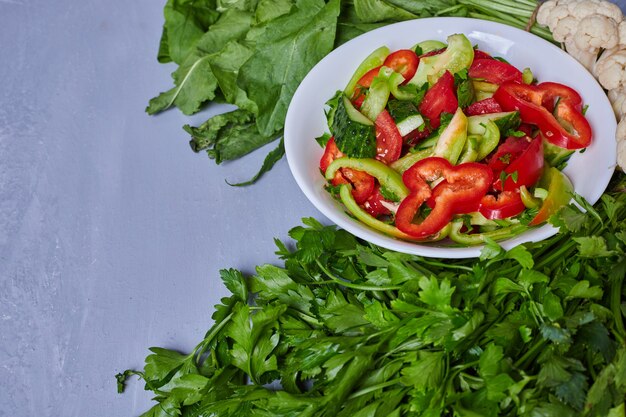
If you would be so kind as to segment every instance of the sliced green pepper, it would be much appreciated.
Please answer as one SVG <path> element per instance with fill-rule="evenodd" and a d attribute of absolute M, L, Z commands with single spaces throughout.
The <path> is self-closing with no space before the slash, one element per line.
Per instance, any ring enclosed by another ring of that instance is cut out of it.
<path fill-rule="evenodd" d="M 409 153 L 395 161 L 390 165 L 390 167 L 401 174 L 408 169 L 414 164 L 419 161 L 433 155 L 433 151 L 434 147 L 424 149 L 416 151 L 418 152 Z"/>
<path fill-rule="evenodd" d="M 574 188 L 571 182 L 567 176 L 557 169 L 553 167 L 546 167 L 538 184 L 541 188 L 547 189 L 548 193 L 535 218 L 531 221 L 530 225 L 537 225 L 546 221 L 550 216 L 558 211 L 571 200 Z"/>
<path fill-rule="evenodd" d="M 469 68 L 472 63 L 474 56 L 474 50 L 472 45 L 468 38 L 462 34 L 454 34 L 447 38 L 448 45 L 445 51 L 441 54 L 422 58 L 421 59 L 416 73 L 409 83 L 415 84 L 419 87 L 427 82 L 432 85 L 443 75 L 445 71 L 449 71 L 453 74 L 465 68 Z"/>
<path fill-rule="evenodd" d="M 500 131 L 495 123 L 490 120 L 486 120 L 480 116 L 470 116 L 468 119 L 468 133 L 475 135 L 480 135 L 480 139 L 478 143 L 476 160 L 482 160 L 488 155 L 497 147 L 500 140 Z"/>
<path fill-rule="evenodd" d="M 472 234 L 467 234 L 460 231 L 464 224 L 462 219 L 458 219 L 453 221 L 448 237 L 455 242 L 465 245 L 477 245 L 485 242 L 486 238 L 489 238 L 496 241 L 508 239 L 520 234 L 528 228 L 521 224 L 515 224 L 492 231 L 488 232 Z"/>
<path fill-rule="evenodd" d="M 353 75 L 345 89 L 344 92 L 348 97 L 352 97 L 358 81 L 362 78 L 361 77 L 371 70 L 382 65 L 390 52 L 389 48 L 385 46 L 382 46 L 370 54 L 359 66 Z"/>
<path fill-rule="evenodd" d="M 526 208 L 535 208 L 539 207 L 542 203 L 541 199 L 534 197 L 531 192 L 530 192 L 526 186 L 522 185 L 519 190 L 520 190 L 520 197 Z"/>
<path fill-rule="evenodd" d="M 442 49 L 446 47 L 446 44 L 440 41 L 434 40 L 427 40 L 418 43 L 411 48 L 411 49 L 415 51 L 418 46 L 420 49 L 422 54 L 424 54 L 437 50 Z"/>
<path fill-rule="evenodd" d="M 361 106 L 361 112 L 371 120 L 374 121 L 386 106 L 391 92 L 390 85 L 390 78 L 396 73 L 390 68 L 382 66 L 379 72 L 379 75 L 375 77 L 370 86 L 366 97 Z"/>
<path fill-rule="evenodd" d="M 344 168 L 349 168 L 365 172 L 371 175 L 377 179 L 382 187 L 383 187 L 389 192 L 396 196 L 399 202 L 409 194 L 409 191 L 403 182 L 400 174 L 382 162 L 375 159 L 367 158 L 353 158 L 343 157 L 334 160 L 326 170 L 325 176 L 327 180 L 332 180 L 339 169 Z"/>
<path fill-rule="evenodd" d="M 463 150 L 467 137 L 468 119 L 460 108 L 458 108 L 449 124 L 441 134 L 434 149 L 433 155 L 445 158 L 452 164 L 456 164 Z"/>
<path fill-rule="evenodd" d="M 473 162 L 478 161 L 478 152 L 479 142 L 482 136 L 476 135 L 468 135 L 466 142 L 458 162 L 460 163 Z"/>
<path fill-rule="evenodd" d="M 360 221 L 372 228 L 380 231 L 386 234 L 400 239 L 409 240 L 413 240 L 412 238 L 399 230 L 394 226 L 381 221 L 372 216 L 359 206 L 352 195 L 352 186 L 349 184 L 341 184 L 339 193 L 341 200 L 344 205 L 349 211 L 353 215 Z"/>

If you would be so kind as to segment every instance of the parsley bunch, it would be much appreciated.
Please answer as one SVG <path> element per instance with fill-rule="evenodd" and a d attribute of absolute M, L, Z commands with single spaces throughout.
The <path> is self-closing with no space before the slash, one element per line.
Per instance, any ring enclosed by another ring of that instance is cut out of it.
<path fill-rule="evenodd" d="M 153 347 L 142 372 L 130 371 L 117 375 L 120 391 L 128 375 L 139 374 L 158 403 L 143 417 L 186 416 L 348 416 L 352 417 L 421 416 L 623 416 L 626 391 L 626 289 L 626 176 L 617 173 L 609 190 L 594 207 L 585 204 L 586 213 L 571 204 L 550 220 L 562 231 L 546 241 L 518 246 L 507 252 L 493 242 L 486 245 L 479 260 L 441 260 L 397 253 L 360 241 L 348 233 L 310 219 L 290 231 L 295 247 L 276 241 L 284 266 L 262 265 L 252 277 L 244 277 L 237 269 L 221 270 L 221 277 L 232 295 L 215 308 L 214 324 L 202 342 L 188 355 Z"/>

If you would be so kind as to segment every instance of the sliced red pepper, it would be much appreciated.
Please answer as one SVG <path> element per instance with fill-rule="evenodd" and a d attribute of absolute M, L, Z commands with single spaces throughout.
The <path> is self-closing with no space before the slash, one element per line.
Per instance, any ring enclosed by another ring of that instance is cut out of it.
<path fill-rule="evenodd" d="M 409 146 L 413 146 L 420 142 L 423 138 L 424 139 L 430 135 L 432 131 L 431 129 L 425 127 L 422 131 L 416 129 L 412 131 L 403 137 L 403 142 Z"/>
<path fill-rule="evenodd" d="M 527 136 L 520 138 L 510 137 L 498 148 L 493 156 L 489 160 L 488 164 L 493 171 L 496 179 L 494 183 L 494 189 L 498 191 L 512 191 L 516 190 L 523 185 L 527 187 L 533 186 L 537 182 L 541 175 L 543 168 L 544 161 L 543 152 L 543 142 L 539 135 L 533 139 Z M 500 178 L 502 171 L 507 175 L 503 186 Z"/>
<path fill-rule="evenodd" d="M 510 64 L 494 59 L 474 59 L 468 73 L 471 78 L 478 79 L 482 79 L 488 82 L 499 85 L 506 82 L 513 82 L 522 83 L 522 72 Z"/>
<path fill-rule="evenodd" d="M 430 89 L 426 93 L 419 107 L 420 113 L 430 120 L 430 124 L 434 130 L 440 126 L 440 116 L 442 112 L 453 113 L 458 109 L 458 101 L 455 93 L 454 76 L 447 70 Z"/>
<path fill-rule="evenodd" d="M 505 191 L 495 195 L 489 194 L 486 195 L 481 199 L 478 210 L 486 219 L 503 219 L 515 216 L 521 213 L 525 210 L 525 206 L 518 191 Z"/>
<path fill-rule="evenodd" d="M 388 67 L 401 74 L 405 78 L 403 84 L 408 83 L 414 76 L 420 60 L 414 51 L 405 49 L 396 51 L 387 56 L 387 57 L 382 65 Z"/>
<path fill-rule="evenodd" d="M 375 183 L 375 178 L 365 172 L 343 167 L 335 176 L 331 182 L 333 186 L 337 186 L 341 184 L 348 183 L 352 183 L 352 194 L 355 200 L 359 204 L 363 204 L 374 191 Z M 324 174 L 331 162 L 338 158 L 345 156 L 338 148 L 335 143 L 334 138 L 331 138 L 327 143 L 324 153 L 320 161 L 320 169 Z"/>
<path fill-rule="evenodd" d="M 387 164 L 392 163 L 400 157 L 402 149 L 403 140 L 391 115 L 384 109 L 377 117 L 375 121 L 376 132 L 377 152 L 376 158 Z"/>
<path fill-rule="evenodd" d="M 551 82 L 544 82 L 536 86 L 542 94 L 542 101 L 541 105 L 545 107 L 548 111 L 553 112 L 557 97 L 560 98 L 560 102 L 568 101 L 576 110 L 581 111 L 582 107 L 582 98 L 575 90 L 568 86 L 559 83 Z"/>
<path fill-rule="evenodd" d="M 492 180 L 492 172 L 486 165 L 477 163 L 467 163 L 453 166 L 446 159 L 437 157 L 430 157 L 417 162 L 403 174 L 403 181 L 411 192 L 401 203 L 396 214 L 396 226 L 402 231 L 416 238 L 421 238 L 435 234 L 448 224 L 455 212 L 455 207 L 480 201 L 490 187 Z M 437 185 L 438 193 L 433 208 L 419 224 L 413 222 L 420 208 L 433 194 L 429 184 L 440 179 L 444 181 Z"/>
<path fill-rule="evenodd" d="M 383 201 L 390 202 L 384 198 L 380 191 L 380 186 L 376 186 L 373 193 L 371 194 L 363 204 L 363 208 L 371 215 L 376 218 L 379 218 L 380 216 L 387 215 L 391 214 L 391 212 L 383 203 Z"/>
<path fill-rule="evenodd" d="M 357 83 L 357 86 L 362 86 L 360 87 L 368 88 L 370 87 L 373 80 L 376 76 L 378 76 L 381 66 L 372 69 L 366 73 L 361 77 Z"/>
<path fill-rule="evenodd" d="M 587 147 L 592 141 L 592 132 L 589 123 L 582 113 L 576 109 L 580 106 L 575 95 L 571 95 L 567 89 L 560 88 L 561 99 L 557 107 L 557 117 L 561 119 L 563 123 L 567 123 L 571 128 L 571 134 L 543 104 L 554 99 L 557 89 L 545 87 L 541 84 L 537 86 L 513 83 L 503 83 L 494 94 L 494 99 L 500 104 L 504 111 L 518 110 L 523 122 L 532 124 L 537 126 L 548 141 L 557 146 L 568 149 L 578 149 Z"/>
<path fill-rule="evenodd" d="M 521 123 L 517 130 L 522 132 L 526 134 L 528 136 L 533 136 L 532 134 L 533 130 L 533 126 L 527 123 Z"/>
<path fill-rule="evenodd" d="M 476 49 L 474 51 L 474 60 L 479 59 L 494 59 L 491 55 L 483 51 Z"/>
<path fill-rule="evenodd" d="M 490 97 L 473 103 L 465 109 L 466 116 L 471 116 L 485 114 L 495 113 L 502 112 L 502 108 L 494 98 Z"/>

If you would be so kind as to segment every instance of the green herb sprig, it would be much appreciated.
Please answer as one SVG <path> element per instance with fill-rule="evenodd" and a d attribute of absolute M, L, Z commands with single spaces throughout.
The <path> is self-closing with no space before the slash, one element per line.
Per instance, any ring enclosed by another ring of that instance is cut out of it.
<path fill-rule="evenodd" d="M 262 265 L 251 278 L 233 269 L 221 271 L 221 278 L 232 294 L 215 307 L 214 323 L 203 341 L 188 355 L 161 348 L 152 348 L 143 371 L 127 371 L 117 376 L 120 392 L 127 377 L 135 373 L 145 380 L 146 389 L 154 392 L 157 404 L 142 417 L 171 416 L 359 416 L 623 416 L 626 393 L 626 287 L 626 176 L 617 173 L 607 192 L 597 204 L 584 212 L 572 204 L 550 219 L 562 232 L 544 241 L 519 245 L 507 252 L 494 242 L 487 242 L 479 259 L 447 260 L 400 254 L 361 241 L 348 233 L 310 219 L 290 231 L 291 245 L 275 240 L 284 266 Z"/>

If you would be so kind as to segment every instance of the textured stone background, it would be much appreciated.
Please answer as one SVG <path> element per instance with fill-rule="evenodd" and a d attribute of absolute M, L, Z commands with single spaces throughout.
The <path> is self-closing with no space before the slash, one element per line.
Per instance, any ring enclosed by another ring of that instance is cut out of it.
<path fill-rule="evenodd" d="M 269 148 L 234 163 L 217 166 L 189 150 L 181 126 L 191 120 L 175 110 L 153 118 L 143 112 L 148 99 L 170 85 L 170 68 L 158 65 L 155 58 L 162 24 L 162 1 L 87 0 L 0 0 L 0 385 L 0 416 L 76 417 L 135 416 L 149 408 L 150 397 L 141 384 L 131 382 L 125 395 L 117 395 L 114 374 L 129 367 L 141 368 L 149 345 L 187 350 L 193 347 L 209 327 L 212 305 L 227 293 L 219 281 L 218 270 L 233 266 L 250 273 L 257 264 L 275 261 L 273 238 L 287 239 L 287 231 L 305 216 L 321 216 L 298 189 L 284 159 L 257 186 L 241 189 L 228 187 L 223 180 L 246 180 L 256 171 Z M 190 119 L 196 123 L 226 108 L 215 106 Z"/>

